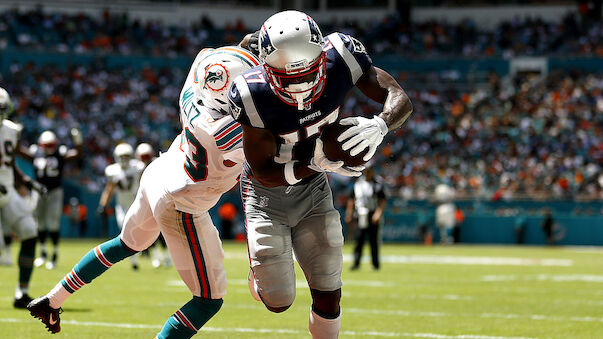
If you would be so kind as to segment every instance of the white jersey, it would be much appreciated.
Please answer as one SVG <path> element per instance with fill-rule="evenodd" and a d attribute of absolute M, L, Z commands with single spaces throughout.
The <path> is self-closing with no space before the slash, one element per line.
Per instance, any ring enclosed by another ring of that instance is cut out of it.
<path fill-rule="evenodd" d="M 13 169 L 13 157 L 14 151 L 17 146 L 20 133 L 22 130 L 22 126 L 6 119 L 2 121 L 2 125 L 0 128 L 0 184 L 4 185 L 9 192 L 15 191 L 14 186 L 15 181 Z M 0 195 L 0 207 L 5 205 L 8 202 L 9 194 Z"/>
<path fill-rule="evenodd" d="M 108 181 L 112 182 L 114 185 L 114 191 L 116 196 L 117 204 L 123 207 L 127 210 L 134 200 L 140 183 L 140 177 L 145 166 L 141 161 L 134 159 L 130 159 L 128 165 L 125 169 L 118 163 L 114 163 L 106 167 L 105 172 Z"/>
<path fill-rule="evenodd" d="M 199 211 L 205 211 L 215 205 L 223 193 L 231 189 L 237 182 L 238 177 L 241 173 L 244 159 L 242 144 L 242 129 L 239 123 L 235 122 L 230 115 L 223 116 L 195 102 L 195 67 L 205 52 L 201 51 L 195 60 L 180 95 L 180 118 L 183 125 L 183 132 L 174 141 L 168 152 L 178 152 L 183 153 L 182 164 L 177 164 L 175 176 L 170 181 L 168 192 L 172 197 L 178 210 L 193 214 Z"/>

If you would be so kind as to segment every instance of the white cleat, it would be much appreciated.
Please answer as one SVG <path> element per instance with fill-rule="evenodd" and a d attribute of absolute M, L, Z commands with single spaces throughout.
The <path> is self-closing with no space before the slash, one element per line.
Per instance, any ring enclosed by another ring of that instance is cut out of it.
<path fill-rule="evenodd" d="M 153 259 L 152 262 L 152 267 L 157 268 L 159 268 L 161 265 L 161 261 L 158 259 Z"/>
<path fill-rule="evenodd" d="M 261 301 L 260 295 L 259 294 L 257 290 L 257 284 L 252 270 L 249 271 L 248 280 L 248 286 L 252 297 L 257 301 Z"/>
<path fill-rule="evenodd" d="M 51 270 L 53 270 L 56 266 L 57 265 L 53 262 L 51 261 L 47 261 L 45 265 L 46 269 Z"/>
<path fill-rule="evenodd" d="M 39 257 L 34 260 L 34 265 L 35 267 L 39 267 L 43 266 L 45 262 L 45 258 L 41 257 Z"/>

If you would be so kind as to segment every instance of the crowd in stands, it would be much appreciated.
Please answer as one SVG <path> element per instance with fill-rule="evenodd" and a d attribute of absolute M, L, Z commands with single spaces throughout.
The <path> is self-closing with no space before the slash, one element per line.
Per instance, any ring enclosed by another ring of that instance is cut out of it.
<path fill-rule="evenodd" d="M 594 74 L 574 72 L 554 72 L 543 78 L 538 76 L 520 76 L 501 79 L 492 73 L 488 84 L 465 93 L 451 89 L 447 91 L 413 90 L 411 83 L 405 86 L 414 104 L 414 115 L 404 126 L 386 139 L 387 144 L 375 158 L 379 172 L 401 197 L 408 199 L 429 199 L 436 184 L 447 183 L 456 189 L 458 198 L 480 196 L 486 199 L 533 198 L 603 198 L 603 74 Z M 358 97 L 351 97 L 344 110 L 349 114 L 368 114 L 376 112 L 378 108 Z"/>
<path fill-rule="evenodd" d="M 178 115 L 178 98 L 187 70 L 175 68 L 152 69 L 145 67 L 142 71 L 131 68 L 107 68 L 100 64 L 93 64 L 85 66 L 70 66 L 65 70 L 51 65 L 37 66 L 32 63 L 21 65 L 15 63 L 11 66 L 8 74 L 0 78 L 0 82 L 12 96 L 15 106 L 15 115 L 11 118 L 25 126 L 22 135 L 23 144 L 35 143 L 42 130 L 51 129 L 55 132 L 63 144 L 70 144 L 69 132 L 72 127 L 80 128 L 85 136 L 84 146 L 87 162 L 84 172 L 70 173 L 70 177 L 80 174 L 80 180 L 92 191 L 101 190 L 104 185 L 104 168 L 113 161 L 112 155 L 113 149 L 118 141 L 128 142 L 134 147 L 141 142 L 147 142 L 164 151 L 181 129 Z"/>
<path fill-rule="evenodd" d="M 446 182 L 453 186 L 459 196 L 481 196 L 491 199 L 518 197 L 570 197 L 603 198 L 603 73 L 554 72 L 545 77 L 534 76 L 500 77 L 492 72 L 486 84 L 477 85 L 465 91 L 456 87 L 431 89 L 427 86 L 419 89 L 406 82 L 406 74 L 397 75 L 414 104 L 414 114 L 404 126 L 391 134 L 373 161 L 379 175 L 385 178 L 391 193 L 409 199 L 427 199 L 437 183 Z M 103 170 L 112 160 L 112 151 L 117 141 L 149 143 L 164 151 L 180 130 L 177 101 L 187 68 L 108 68 L 100 61 L 85 66 L 68 65 L 66 69 L 29 63 L 13 63 L 5 74 L 0 74 L 0 83 L 12 94 L 16 111 L 13 119 L 25 125 L 23 137 L 26 144 L 34 142 L 44 129 L 53 129 L 63 143 L 69 143 L 69 128 L 78 126 L 84 132 L 86 160 L 82 170 L 73 169 L 72 175 L 91 191 L 99 191 L 104 185 Z M 248 30 L 240 23 L 219 30 L 225 35 L 215 36 L 212 22 L 206 19 L 190 27 L 167 27 L 158 22 L 133 22 L 124 15 L 105 15 L 99 20 L 83 15 L 8 12 L 0 13 L 0 51 L 7 46 L 74 52 L 101 51 L 126 54 L 142 51 L 157 55 L 195 55 L 198 48 L 210 39 L 223 39 L 217 44 L 234 43 Z M 601 22 L 585 27 L 569 17 L 560 24 L 549 24 L 531 20 L 508 23 L 500 27 L 498 33 L 478 31 L 469 21 L 456 26 L 440 23 L 432 23 L 413 26 L 406 46 L 403 41 L 384 43 L 374 35 L 400 37 L 405 28 L 389 17 L 369 31 L 350 24 L 341 30 L 360 35 L 374 51 L 395 51 L 413 54 L 426 52 L 472 55 L 483 53 L 490 42 L 494 42 L 493 54 L 505 54 L 510 49 L 515 53 L 601 53 L 591 39 L 593 34 L 601 34 Z M 374 114 L 380 109 L 360 95 L 353 94 L 348 97 L 343 110 L 347 115 Z M 425 34 L 432 34 L 431 51 L 425 41 Z M 345 179 L 334 176 L 334 182 L 345 185 Z M 565 41 L 568 34 L 582 38 Z M 325 25 L 324 32 L 337 27 Z M 438 82 L 439 73 L 430 78 Z"/>
<path fill-rule="evenodd" d="M 537 18 L 520 18 L 500 23 L 495 29 L 482 29 L 469 19 L 456 24 L 442 21 L 431 21 L 419 23 L 406 23 L 397 15 L 390 15 L 377 22 L 338 21 L 334 19 L 330 22 L 319 22 L 324 33 L 339 31 L 352 34 L 365 43 L 371 53 L 394 52 L 399 55 L 424 57 L 457 55 L 482 57 L 487 56 L 542 55 L 603 55 L 603 46 L 600 42 L 603 34 L 603 22 L 591 20 L 577 13 L 570 13 L 559 22 L 547 22 Z M 189 25 L 168 25 L 156 20 L 142 21 L 132 19 L 125 13 L 118 14 L 106 12 L 98 18 L 83 14 L 48 13 L 40 9 L 25 11 L 11 10 L 0 13 L 0 50 L 9 47 L 27 48 L 37 50 L 78 53 L 98 53 L 139 54 L 161 56 L 193 55 L 200 46 L 213 46 L 236 43 L 247 33 L 258 29 L 246 27 L 240 19 L 219 28 L 206 16 L 202 16 L 199 21 Z"/>

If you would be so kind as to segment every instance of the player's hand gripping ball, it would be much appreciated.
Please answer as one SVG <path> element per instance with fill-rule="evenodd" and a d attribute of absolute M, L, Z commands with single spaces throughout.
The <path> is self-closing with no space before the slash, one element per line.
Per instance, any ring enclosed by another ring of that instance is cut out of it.
<path fill-rule="evenodd" d="M 323 148 L 325 156 L 332 161 L 343 161 L 346 166 L 354 167 L 363 165 L 367 162 L 363 158 L 368 152 L 368 148 L 364 150 L 355 156 L 351 156 L 349 151 L 343 150 L 342 143 L 337 141 L 337 138 L 346 130 L 351 127 L 342 125 L 337 122 L 324 127 L 320 137 L 323 142 Z"/>

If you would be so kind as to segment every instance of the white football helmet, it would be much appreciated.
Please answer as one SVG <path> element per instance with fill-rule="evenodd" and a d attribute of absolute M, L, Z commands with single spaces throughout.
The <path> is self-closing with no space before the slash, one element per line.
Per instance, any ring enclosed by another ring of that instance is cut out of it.
<path fill-rule="evenodd" d="M 215 49 L 207 49 L 200 55 L 198 63 L 195 70 L 195 94 L 197 102 L 205 106 L 218 112 L 223 116 L 228 114 L 228 99 L 227 95 L 233 80 L 240 74 L 260 64 L 256 57 L 248 51 L 242 48 L 234 46 L 228 46 Z"/>
<path fill-rule="evenodd" d="M 55 134 L 51 131 L 47 130 L 40 134 L 37 142 L 39 147 L 43 150 L 45 154 L 53 154 L 56 150 L 58 147 L 58 143 L 59 145 L 58 139 Z"/>
<path fill-rule="evenodd" d="M 117 145 L 116 146 L 113 153 L 114 158 L 116 163 L 118 163 L 124 168 L 125 168 L 129 165 L 129 161 L 132 159 L 134 152 L 132 146 L 129 144 L 124 142 Z"/>
<path fill-rule="evenodd" d="M 260 31 L 259 42 L 260 60 L 264 62 L 264 67 L 270 83 L 280 98 L 289 105 L 297 106 L 299 110 L 310 107 L 310 104 L 318 99 L 323 90 L 326 76 L 326 55 L 323 50 L 324 42 L 322 34 L 315 21 L 305 13 L 291 10 L 277 13 L 265 21 Z"/>
<path fill-rule="evenodd" d="M 7 119 L 12 112 L 13 108 L 13 105 L 10 97 L 8 93 L 4 88 L 0 87 L 0 119 Z"/>
<path fill-rule="evenodd" d="M 149 164 L 153 159 L 155 155 L 154 149 L 153 148 L 150 144 L 146 143 L 141 143 L 136 147 L 135 154 L 136 159 L 137 159 L 145 163 L 145 164 Z"/>

